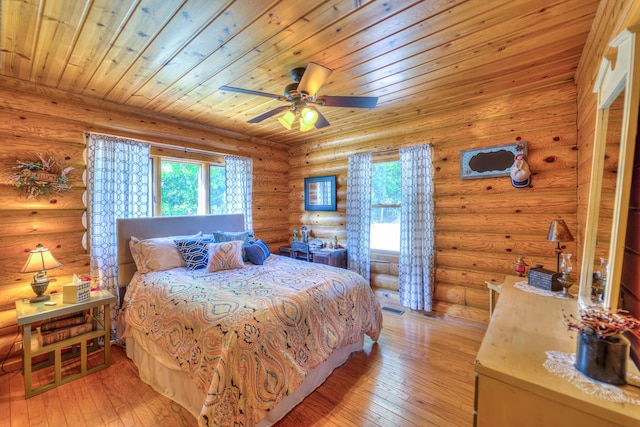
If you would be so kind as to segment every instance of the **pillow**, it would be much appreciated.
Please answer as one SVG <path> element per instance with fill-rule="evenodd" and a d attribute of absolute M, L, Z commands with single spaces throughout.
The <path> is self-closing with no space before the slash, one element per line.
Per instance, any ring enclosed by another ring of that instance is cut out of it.
<path fill-rule="evenodd" d="M 244 248 L 247 245 L 255 241 L 255 239 L 253 231 L 237 232 L 232 232 L 214 231 L 213 234 L 216 242 L 242 241 L 244 244 L 242 251 L 242 257 L 244 261 L 248 261 Z"/>
<path fill-rule="evenodd" d="M 243 242 L 241 241 L 230 241 L 232 242 L 212 243 L 208 245 L 209 255 L 209 260 L 208 271 L 211 272 L 240 268 L 244 267 L 244 263 L 241 254 Z"/>
<path fill-rule="evenodd" d="M 206 268 L 208 260 L 208 244 L 215 242 L 212 238 L 205 236 L 201 236 L 196 238 L 190 239 L 175 240 L 175 244 L 180 251 L 186 263 L 186 267 L 191 270 Z"/>
<path fill-rule="evenodd" d="M 175 245 L 174 240 L 182 238 L 194 238 L 200 234 L 192 236 L 175 236 L 145 239 L 140 239 L 132 235 L 129 244 L 130 250 L 138 271 L 142 273 L 147 273 L 153 271 L 162 271 L 174 268 L 187 266 L 181 253 Z"/>
<path fill-rule="evenodd" d="M 259 239 L 251 244 L 245 245 L 244 247 L 248 260 L 252 263 L 256 265 L 263 265 L 265 260 L 270 254 L 269 248 L 263 240 Z"/>

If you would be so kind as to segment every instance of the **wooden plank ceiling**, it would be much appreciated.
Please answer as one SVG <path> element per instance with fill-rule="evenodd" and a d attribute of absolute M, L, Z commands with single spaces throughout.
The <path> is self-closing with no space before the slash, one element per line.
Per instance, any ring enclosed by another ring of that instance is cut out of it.
<path fill-rule="evenodd" d="M 343 134 L 375 133 L 381 129 L 398 126 L 435 111 L 450 109 L 506 94 L 572 79 L 600 0 L 430 0 L 426 1 L 308 0 L 2 0 L 0 74 L 96 98 L 148 110 L 286 144 L 336 138 Z M 275 116 L 254 125 L 246 121 L 286 103 L 270 98 L 218 90 L 225 85 L 280 95 L 292 80 L 288 71 L 313 61 L 334 70 L 317 95 L 379 97 L 376 109 L 359 109 L 322 106 L 317 107 L 332 125 L 307 132 L 283 129 Z"/>

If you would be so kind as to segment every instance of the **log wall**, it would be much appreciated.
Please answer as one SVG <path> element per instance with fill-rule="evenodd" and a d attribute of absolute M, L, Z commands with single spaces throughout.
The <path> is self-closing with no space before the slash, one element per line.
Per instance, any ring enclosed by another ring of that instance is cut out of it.
<path fill-rule="evenodd" d="M 143 114 L 139 111 L 75 96 L 14 80 L 0 78 L 0 189 L 0 246 L 2 250 L 0 261 L 0 354 L 5 355 L 12 348 L 16 322 L 14 300 L 34 295 L 29 285 L 33 274 L 19 272 L 26 261 L 29 251 L 39 243 L 48 247 L 63 266 L 48 272 L 51 281 L 48 291 L 61 290 L 61 284 L 68 283 L 74 273 L 89 272 L 89 255 L 82 242 L 86 230 L 83 221 L 85 210 L 83 195 L 86 188 L 81 175 L 86 171 L 84 132 L 96 132 L 140 139 L 179 147 L 184 156 L 202 159 L 202 151 L 251 157 L 253 161 L 254 232 L 274 249 L 286 242 L 288 231 L 286 208 L 288 201 L 288 151 L 281 145 L 183 121 Z M 72 191 L 28 201 L 7 179 L 15 160 L 46 152 L 54 153 L 74 169 L 70 174 L 73 186 Z"/>
<path fill-rule="evenodd" d="M 497 98 L 487 102 L 430 115 L 415 115 L 421 130 L 410 133 L 403 132 L 402 128 L 382 130 L 377 134 L 322 141 L 294 146 L 290 149 L 290 207 L 289 220 L 293 226 L 307 225 L 315 236 L 325 239 L 335 235 L 345 242 L 346 185 L 348 156 L 354 153 L 383 151 L 426 142 L 433 143 L 435 195 L 436 239 L 435 313 L 445 316 L 459 316 L 484 322 L 488 321 L 489 296 L 485 280 L 501 281 L 505 274 L 513 274 L 516 257 L 523 254 L 529 261 L 554 269 L 556 264 L 555 244 L 545 241 L 551 219 L 563 218 L 576 236 L 577 135 L 576 122 L 576 90 L 572 80 L 561 84 Z M 506 144 L 527 140 L 532 178 L 531 187 L 524 189 L 513 188 L 508 177 L 460 180 L 460 151 Z M 324 213 L 304 211 L 302 189 L 304 177 L 337 174 L 338 211 Z M 375 253 L 372 258 L 372 286 L 384 289 L 383 295 L 392 295 L 397 289 L 397 256 Z M 566 251 L 576 254 L 576 242 L 562 243 Z"/>
<path fill-rule="evenodd" d="M 576 241 L 563 244 L 564 250 L 576 254 L 573 275 L 580 271 L 593 145 L 596 99 L 592 90 L 602 55 L 609 41 L 625 27 L 638 24 L 640 1 L 623 0 L 618 2 L 602 1 L 595 19 L 574 81 L 498 98 L 484 103 L 431 115 L 416 115 L 416 119 L 395 128 L 375 130 L 366 135 L 350 135 L 326 141 L 314 141 L 291 148 L 290 210 L 289 221 L 296 227 L 306 224 L 318 237 L 327 239 L 334 235 L 345 240 L 345 206 L 347 158 L 350 154 L 390 150 L 424 142 L 432 142 L 434 151 L 436 214 L 436 266 L 435 313 L 445 316 L 451 315 L 488 321 L 488 294 L 484 280 L 501 281 L 503 276 L 513 272 L 512 262 L 522 253 L 530 263 L 541 263 L 552 269 L 555 265 L 554 245 L 545 240 L 551 218 L 563 218 L 567 223 Z M 529 162 L 533 174 L 531 188 L 514 190 L 506 177 L 463 181 L 459 179 L 459 152 L 463 149 L 499 145 L 521 140 L 529 141 Z M 330 213 L 313 213 L 303 211 L 302 181 L 304 177 L 334 173 L 338 176 L 338 211 Z M 393 303 L 397 298 L 397 256 L 387 253 L 372 253 L 372 286 Z M 608 152 L 604 184 L 608 189 L 615 181 L 616 155 Z M 603 234 L 611 227 L 605 218 L 600 228 Z M 603 206 L 613 202 L 604 197 Z"/>

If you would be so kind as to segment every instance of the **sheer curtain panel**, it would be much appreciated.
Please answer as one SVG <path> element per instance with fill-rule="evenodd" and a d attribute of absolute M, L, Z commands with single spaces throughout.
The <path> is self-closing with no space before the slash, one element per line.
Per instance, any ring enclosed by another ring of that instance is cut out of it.
<path fill-rule="evenodd" d="M 401 208 L 399 282 L 399 296 L 401 305 L 416 310 L 431 311 L 432 307 L 434 264 L 434 245 L 433 188 L 431 144 L 400 148 L 401 178 Z"/>
<path fill-rule="evenodd" d="M 234 156 L 225 156 L 226 200 L 227 214 L 244 214 L 245 225 L 245 229 L 249 231 L 253 230 L 252 219 L 252 159 Z"/>
<path fill-rule="evenodd" d="M 149 179 L 150 149 L 148 144 L 119 137 L 90 134 L 88 138 L 88 160 L 89 232 L 91 275 L 101 287 L 119 297 L 119 289 L 117 281 L 117 234 L 116 219 L 123 218 L 143 217 L 149 215 Z"/>
<path fill-rule="evenodd" d="M 372 168 L 372 153 L 366 153 L 348 156 L 347 203 L 346 209 L 347 221 L 347 240 L 348 268 L 360 274 L 368 281 L 370 280 L 370 228 L 371 206 Z"/>

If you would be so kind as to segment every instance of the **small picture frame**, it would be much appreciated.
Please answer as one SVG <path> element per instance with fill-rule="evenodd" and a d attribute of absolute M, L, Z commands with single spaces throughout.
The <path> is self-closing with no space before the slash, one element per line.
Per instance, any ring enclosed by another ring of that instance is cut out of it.
<path fill-rule="evenodd" d="M 336 211 L 336 175 L 329 176 L 310 177 L 304 179 L 304 196 L 305 210 L 314 211 Z"/>

